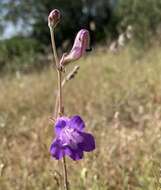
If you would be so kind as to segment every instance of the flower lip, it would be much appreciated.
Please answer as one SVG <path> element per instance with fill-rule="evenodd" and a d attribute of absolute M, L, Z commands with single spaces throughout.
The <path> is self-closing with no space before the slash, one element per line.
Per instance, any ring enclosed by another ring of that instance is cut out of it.
<path fill-rule="evenodd" d="M 61 14 L 59 10 L 57 9 L 55 9 L 51 11 L 48 17 L 48 26 L 53 28 L 57 27 L 56 26 L 59 22 L 61 18 Z"/>
<path fill-rule="evenodd" d="M 64 156 L 67 155 L 74 160 L 78 160 L 83 158 L 83 151 L 89 152 L 94 150 L 95 148 L 95 142 L 94 138 L 91 134 L 84 132 L 84 128 L 85 126 L 84 122 L 81 118 L 81 117 L 77 115 L 70 118 L 66 117 L 59 117 L 55 125 L 56 137 L 51 145 L 50 150 L 52 157 L 57 158 L 55 159 L 60 159 Z"/>

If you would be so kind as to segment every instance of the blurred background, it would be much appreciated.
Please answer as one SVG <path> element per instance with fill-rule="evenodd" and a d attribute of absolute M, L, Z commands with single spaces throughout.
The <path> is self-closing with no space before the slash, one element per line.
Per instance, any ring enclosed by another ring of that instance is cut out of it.
<path fill-rule="evenodd" d="M 92 52 L 88 52 L 86 56 L 76 63 L 71 64 L 67 70 L 67 74 L 76 64 L 80 65 L 80 70 L 74 80 L 68 82 L 64 89 L 64 96 L 65 114 L 70 115 L 79 114 L 84 118 L 88 131 L 94 134 L 96 141 L 96 149 L 93 153 L 85 154 L 84 160 L 77 162 L 67 160 L 69 171 L 69 181 L 73 190 L 160 190 L 161 184 L 161 76 L 161 0 L 155 0 L 49 0 L 42 1 L 37 0 L 0 0 L 0 7 L 0 126 L 0 190 L 59 190 L 61 185 L 61 170 L 60 163 L 50 158 L 49 149 L 53 136 L 53 127 L 48 118 L 53 114 L 56 91 L 56 73 L 53 68 L 49 30 L 47 21 L 50 10 L 57 8 L 62 12 L 62 19 L 56 29 L 56 41 L 59 57 L 65 52 L 69 51 L 72 46 L 76 34 L 82 27 L 90 30 Z"/>
<path fill-rule="evenodd" d="M 140 47 L 140 49 L 148 47 L 158 37 L 159 39 L 161 32 L 161 2 L 158 0 L 148 0 L 141 2 L 138 0 L 133 1 L 129 0 L 102 0 L 98 1 L 92 0 L 80 0 L 76 1 L 72 0 L 68 0 L 68 2 L 64 0 L 59 1 L 55 0 L 53 1 L 49 0 L 43 1 L 34 0 L 24 1 L 16 0 L 12 1 L 8 0 L 1 0 L 0 5 L 1 12 L 0 15 L 0 29 L 1 34 L 0 53 L 0 70 L 10 67 L 13 70 L 18 67 L 22 69 L 28 67 L 32 67 L 37 63 L 41 68 L 45 64 L 39 65 L 41 61 L 37 60 L 39 56 L 36 54 L 49 54 L 50 40 L 49 32 L 47 24 L 47 18 L 50 11 L 54 8 L 60 9 L 62 13 L 62 20 L 57 29 L 57 38 L 56 36 L 57 45 L 63 52 L 70 48 L 76 34 L 81 28 L 85 28 L 90 31 L 91 39 L 91 45 L 98 46 L 103 44 L 107 50 L 113 41 L 117 40 L 120 35 L 120 43 L 124 43 L 125 40 L 134 38 L 135 46 Z M 113 50 L 116 50 L 116 44 L 112 44 Z M 27 60 L 28 55 L 32 55 L 32 59 Z M 126 31 L 130 34 L 125 35 Z M 13 63 L 11 67 L 11 59 Z"/>

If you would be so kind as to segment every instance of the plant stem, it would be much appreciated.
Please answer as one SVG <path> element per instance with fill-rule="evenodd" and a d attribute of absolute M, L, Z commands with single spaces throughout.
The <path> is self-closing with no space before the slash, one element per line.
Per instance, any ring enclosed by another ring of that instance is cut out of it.
<path fill-rule="evenodd" d="M 54 57 L 57 70 L 58 70 L 59 64 L 59 62 L 56 49 L 55 40 L 54 33 L 54 29 L 51 27 L 49 27 L 50 29 L 51 40 L 52 44 L 52 48 Z"/>
<path fill-rule="evenodd" d="M 54 34 L 54 30 L 51 26 L 50 29 L 51 38 L 53 53 L 55 61 L 56 67 L 58 78 L 58 92 L 59 96 L 58 100 L 56 97 L 56 101 L 57 101 L 59 102 L 56 102 L 56 106 L 58 103 L 58 115 L 56 110 L 56 117 L 61 116 L 64 114 L 64 110 L 62 104 L 63 106 L 62 87 L 62 70 L 61 72 L 59 62 L 56 49 Z M 63 165 L 64 181 L 64 190 L 69 190 L 68 185 L 68 179 L 67 170 L 65 157 L 63 157 Z"/>
<path fill-rule="evenodd" d="M 79 66 L 75 66 L 73 70 L 69 73 L 68 74 L 64 79 L 61 84 L 61 88 L 63 88 L 66 83 L 75 77 L 75 76 L 78 72 L 79 68 Z M 55 108 L 54 114 L 54 118 L 57 118 L 58 112 L 58 107 L 59 95 L 58 92 L 56 95 Z"/>
<path fill-rule="evenodd" d="M 62 84 L 61 86 L 62 80 L 62 74 L 60 70 L 58 70 L 58 85 L 59 99 L 59 109 L 58 110 L 59 114 L 58 112 L 59 116 L 62 116 L 64 111 L 63 109 L 62 102 Z"/>
<path fill-rule="evenodd" d="M 64 188 L 65 190 L 69 190 L 68 181 L 67 170 L 66 163 L 66 159 L 67 158 L 63 157 L 63 165 L 64 179 Z"/>

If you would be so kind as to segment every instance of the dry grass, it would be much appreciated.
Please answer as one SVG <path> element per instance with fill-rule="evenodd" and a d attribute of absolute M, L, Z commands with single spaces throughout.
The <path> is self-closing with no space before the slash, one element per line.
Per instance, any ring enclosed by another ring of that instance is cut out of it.
<path fill-rule="evenodd" d="M 78 114 L 82 115 L 86 122 L 87 130 L 93 133 L 96 139 L 97 148 L 93 153 L 85 154 L 83 161 L 75 162 L 68 160 L 69 178 L 72 190 L 159 190 L 161 146 L 161 61 L 160 48 L 153 48 L 153 50 L 147 52 L 146 56 L 138 60 L 134 59 L 129 52 L 129 50 L 124 50 L 121 54 L 113 56 L 105 52 L 98 52 L 79 62 L 81 68 L 77 77 L 65 86 L 64 92 L 65 100 L 65 110 L 68 115 Z M 53 70 L 48 69 L 40 73 L 34 73 L 26 75 L 6 76 L 0 79 L 1 92 L 0 99 L 0 190 L 55 190 L 59 189 L 61 164 L 51 158 L 48 150 L 53 136 L 53 131 L 52 127 L 49 123 L 48 118 L 53 112 L 54 98 L 56 86 L 55 76 L 56 74 Z"/>

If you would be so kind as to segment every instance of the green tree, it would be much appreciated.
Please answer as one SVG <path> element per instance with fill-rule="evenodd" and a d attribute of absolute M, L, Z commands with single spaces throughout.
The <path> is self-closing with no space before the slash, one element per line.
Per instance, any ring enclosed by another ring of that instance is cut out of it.
<path fill-rule="evenodd" d="M 143 0 L 145 1 L 137 0 L 118 0 L 117 6 L 115 10 L 115 13 L 120 21 L 118 26 L 119 28 L 124 30 L 124 28 L 128 25 L 133 25 L 135 32 L 135 36 L 138 40 L 140 42 L 144 44 L 146 44 L 150 41 L 151 37 L 156 35 L 158 27 L 161 23 L 161 1 L 159 0 Z"/>

